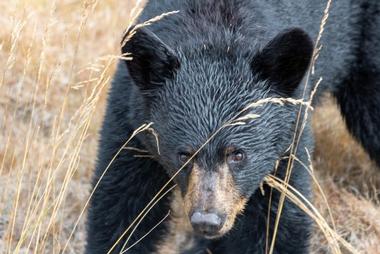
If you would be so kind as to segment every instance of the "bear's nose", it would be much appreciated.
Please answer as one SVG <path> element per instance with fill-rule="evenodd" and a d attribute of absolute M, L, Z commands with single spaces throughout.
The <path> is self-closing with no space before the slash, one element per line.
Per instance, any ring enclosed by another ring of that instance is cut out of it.
<path fill-rule="evenodd" d="M 203 235 L 212 237 L 213 236 L 217 235 L 218 233 L 221 229 L 224 223 L 225 219 L 221 216 L 215 213 L 210 213 L 204 212 L 196 211 L 190 216 L 190 221 L 194 230 L 198 233 Z"/>

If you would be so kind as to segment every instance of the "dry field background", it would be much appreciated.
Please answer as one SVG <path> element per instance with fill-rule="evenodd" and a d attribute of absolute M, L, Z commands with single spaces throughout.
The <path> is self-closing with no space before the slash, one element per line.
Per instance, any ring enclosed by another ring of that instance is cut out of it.
<path fill-rule="evenodd" d="M 105 99 L 119 51 L 119 45 L 122 32 L 131 21 L 134 0 L 81 0 L 13 0 L 0 2 L 0 134 L 0 253 L 82 253 L 85 237 L 85 215 L 83 211 L 90 192 L 90 180 L 96 153 L 97 135 L 104 111 Z M 335 222 L 330 221 L 328 206 L 317 187 L 314 204 L 330 224 L 335 225 L 336 231 L 361 253 L 380 253 L 380 172 L 347 132 L 333 100 L 327 96 L 324 106 L 316 110 L 313 120 L 317 145 L 313 163 L 315 174 L 325 194 Z M 323 235 L 317 227 L 313 239 L 313 253 L 330 253 Z"/>

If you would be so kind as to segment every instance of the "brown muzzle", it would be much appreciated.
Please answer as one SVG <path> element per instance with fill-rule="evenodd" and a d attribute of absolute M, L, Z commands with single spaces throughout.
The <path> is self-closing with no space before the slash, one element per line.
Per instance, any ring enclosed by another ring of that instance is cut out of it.
<path fill-rule="evenodd" d="M 192 226 L 195 232 L 209 238 L 213 238 L 221 236 L 230 230 L 233 226 L 236 216 L 244 210 L 247 199 L 241 196 L 237 189 L 233 178 L 227 165 L 223 164 L 214 171 L 207 171 L 202 169 L 195 163 L 190 175 L 187 192 L 184 199 L 185 211 L 189 217 Z"/>

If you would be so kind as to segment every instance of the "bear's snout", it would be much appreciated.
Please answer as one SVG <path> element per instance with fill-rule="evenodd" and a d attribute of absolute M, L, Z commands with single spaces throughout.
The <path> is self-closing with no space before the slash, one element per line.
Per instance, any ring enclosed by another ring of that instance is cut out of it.
<path fill-rule="evenodd" d="M 198 165 L 195 162 L 189 177 L 187 192 L 184 197 L 184 208 L 195 233 L 202 235 L 207 238 L 214 238 L 222 236 L 232 228 L 234 224 L 236 216 L 242 212 L 248 199 L 241 196 L 237 189 L 230 171 L 226 165 L 222 165 L 213 171 L 203 169 Z"/>
<path fill-rule="evenodd" d="M 219 235 L 222 228 L 225 222 L 226 215 L 220 215 L 216 213 L 200 211 L 196 211 L 191 214 L 190 219 L 191 224 L 193 228 L 196 233 L 201 234 L 207 237 L 211 238 Z"/>

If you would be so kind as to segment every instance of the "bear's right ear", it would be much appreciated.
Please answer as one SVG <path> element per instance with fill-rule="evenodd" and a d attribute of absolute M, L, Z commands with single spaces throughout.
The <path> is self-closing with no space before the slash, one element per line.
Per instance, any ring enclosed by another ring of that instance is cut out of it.
<path fill-rule="evenodd" d="M 298 86 L 307 70 L 311 61 L 313 53 L 313 42 L 307 33 L 299 28 L 291 28 L 283 31 L 268 43 L 253 59 L 251 66 L 253 70 L 261 80 L 269 80 L 275 89 L 289 96 L 291 96 L 293 92 Z"/>
<path fill-rule="evenodd" d="M 165 79 L 172 78 L 179 66 L 179 61 L 173 50 L 166 45 L 152 32 L 145 28 L 140 28 L 136 29 L 132 28 L 126 34 L 123 39 L 122 46 L 122 55 L 133 58 L 125 60 L 127 67 L 132 78 L 140 89 L 147 91 L 155 89 L 159 85 L 163 84 Z"/>

